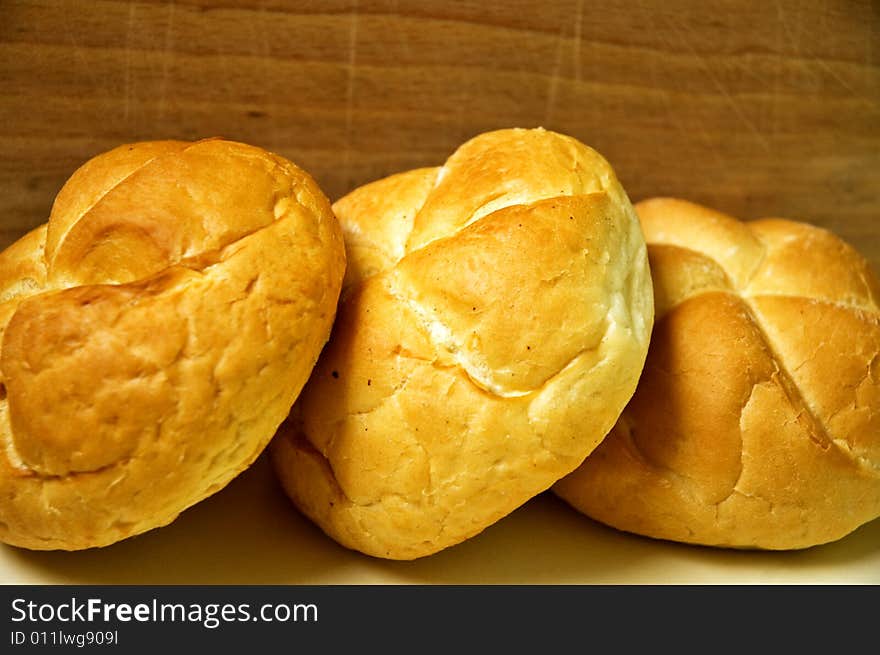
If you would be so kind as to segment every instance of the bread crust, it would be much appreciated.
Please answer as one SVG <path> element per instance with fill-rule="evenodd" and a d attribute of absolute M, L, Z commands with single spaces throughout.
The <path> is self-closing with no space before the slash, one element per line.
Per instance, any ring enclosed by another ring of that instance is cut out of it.
<path fill-rule="evenodd" d="M 379 557 L 406 560 L 428 555 L 472 537 L 575 468 L 606 434 L 633 391 L 646 354 L 653 316 L 651 286 L 644 242 L 636 216 L 610 165 L 599 154 L 572 138 L 544 130 L 509 129 L 483 134 L 462 145 L 442 167 L 407 171 L 361 187 L 333 204 L 345 232 L 350 267 L 333 334 L 305 390 L 270 448 L 278 475 L 297 507 L 342 545 Z"/>
<path fill-rule="evenodd" d="M 289 411 L 329 335 L 346 263 L 341 229 L 325 196 L 308 174 L 284 158 L 247 144 L 214 139 L 189 143 L 169 141 L 125 145 L 93 158 L 76 171 L 58 194 L 48 221 L 0 254 L 0 382 L 0 540 L 31 549 L 79 549 L 106 545 L 170 522 L 184 509 L 222 488 L 259 455 Z"/>
<path fill-rule="evenodd" d="M 636 204 L 647 240 L 655 291 L 656 324 L 645 369 L 636 392 L 611 434 L 574 473 L 554 485 L 555 492 L 584 514 L 616 528 L 656 538 L 721 547 L 765 549 L 799 549 L 839 539 L 880 514 L 880 286 L 864 257 L 829 231 L 781 218 L 745 222 L 679 199 L 657 198 Z"/>

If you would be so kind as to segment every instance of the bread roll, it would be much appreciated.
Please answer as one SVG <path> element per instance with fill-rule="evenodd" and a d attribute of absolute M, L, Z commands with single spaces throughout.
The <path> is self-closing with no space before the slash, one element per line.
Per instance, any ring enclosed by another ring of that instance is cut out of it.
<path fill-rule="evenodd" d="M 269 450 L 281 480 L 296 506 L 344 546 L 378 557 L 406 560 L 428 555 L 475 535 L 575 468 L 608 432 L 633 392 L 646 355 L 653 314 L 651 286 L 644 242 L 634 211 L 608 163 L 594 151 L 570 137 L 543 130 L 510 129 L 482 134 L 462 145 L 441 167 L 412 170 L 358 188 L 333 206 L 343 225 L 350 264 L 333 334 L 303 394 Z"/>
<path fill-rule="evenodd" d="M 588 516 L 619 529 L 662 539 L 724 547 L 774 549 L 798 549 L 837 540 L 880 514 L 880 286 L 863 257 L 827 230 L 776 218 L 745 223 L 703 207 L 675 199 L 654 199 L 636 205 L 648 243 L 655 293 L 656 323 L 647 362 L 636 393 L 611 434 L 579 469 L 554 486 L 556 493 Z"/>
<path fill-rule="evenodd" d="M 343 234 L 327 199 L 309 175 L 285 159 L 255 147 L 220 139 L 189 143 L 167 141 L 125 145 L 90 160 L 72 175 L 56 198 L 48 221 L 0 254 L 0 439 L 0 540 L 32 549 L 78 549 L 105 545 L 171 522 L 181 511 L 222 488 L 258 456 L 289 411 L 329 334 L 344 272 Z"/>

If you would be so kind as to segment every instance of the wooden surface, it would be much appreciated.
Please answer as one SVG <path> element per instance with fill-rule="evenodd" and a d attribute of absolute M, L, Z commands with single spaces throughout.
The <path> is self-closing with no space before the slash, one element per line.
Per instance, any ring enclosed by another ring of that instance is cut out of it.
<path fill-rule="evenodd" d="M 599 150 L 612 162 L 633 200 L 664 193 L 704 202 L 743 218 L 780 214 L 833 228 L 880 265 L 880 230 L 876 212 L 880 190 L 880 4 L 867 0 L 786 1 L 542 2 L 353 1 L 289 2 L 281 0 L 71 1 L 0 1 L 0 247 L 45 220 L 56 192 L 70 173 L 88 157 L 126 141 L 159 138 L 197 138 L 219 134 L 276 150 L 311 171 L 333 199 L 359 184 L 400 169 L 439 163 L 463 140 L 481 131 L 505 126 L 543 126 L 572 134 Z"/>

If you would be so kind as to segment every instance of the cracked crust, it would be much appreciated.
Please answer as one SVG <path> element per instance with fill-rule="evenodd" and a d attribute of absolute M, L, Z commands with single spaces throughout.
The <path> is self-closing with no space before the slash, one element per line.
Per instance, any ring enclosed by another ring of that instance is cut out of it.
<path fill-rule="evenodd" d="M 611 434 L 576 471 L 555 485 L 554 491 L 586 515 L 619 529 L 663 539 L 735 548 L 798 549 L 839 539 L 880 514 L 880 286 L 865 261 L 854 249 L 824 229 L 777 218 L 744 223 L 697 205 L 674 199 L 652 199 L 635 205 L 647 239 L 655 292 L 656 325 L 640 385 Z"/>
<path fill-rule="evenodd" d="M 325 196 L 306 173 L 283 158 L 245 144 L 213 139 L 193 143 L 151 142 L 123 146 L 92 159 L 75 172 L 57 196 L 48 222 L 0 253 L 0 441 L 0 540 L 32 549 L 78 549 L 103 546 L 170 522 L 183 510 L 222 488 L 258 456 L 288 413 L 329 335 L 346 263 L 340 227 Z"/>
<path fill-rule="evenodd" d="M 539 129 L 484 133 L 461 146 L 442 167 L 408 171 L 361 187 L 333 205 L 345 232 L 350 265 L 333 335 L 302 395 L 270 448 L 281 482 L 297 506 L 333 538 L 348 547 L 382 558 L 411 559 L 427 555 L 472 537 L 575 468 L 606 434 L 633 392 L 646 355 L 654 315 L 645 244 L 636 215 L 607 161 L 572 138 Z"/>

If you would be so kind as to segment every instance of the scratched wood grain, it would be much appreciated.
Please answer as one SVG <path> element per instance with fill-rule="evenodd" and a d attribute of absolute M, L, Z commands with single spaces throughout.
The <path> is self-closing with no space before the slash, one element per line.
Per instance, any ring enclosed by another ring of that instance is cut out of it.
<path fill-rule="evenodd" d="M 613 164 L 633 200 L 659 194 L 686 197 L 746 218 L 772 215 L 796 218 L 834 229 L 880 266 L 880 5 L 870 0 L 597 2 L 560 1 L 448 2 L 221 0 L 50 2 L 0 0 L 0 247 L 46 219 L 56 192 L 70 173 L 88 157 L 125 141 L 159 138 L 193 138 L 220 135 L 253 143 L 286 155 L 311 171 L 333 199 L 361 183 L 404 168 L 439 163 L 462 141 L 480 131 L 509 126 L 544 126 L 574 135 L 601 151 Z"/>

